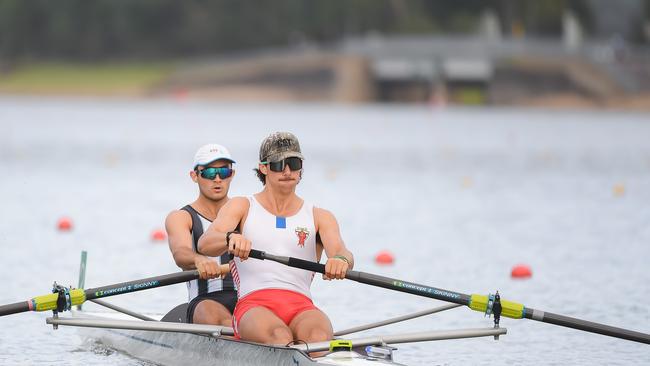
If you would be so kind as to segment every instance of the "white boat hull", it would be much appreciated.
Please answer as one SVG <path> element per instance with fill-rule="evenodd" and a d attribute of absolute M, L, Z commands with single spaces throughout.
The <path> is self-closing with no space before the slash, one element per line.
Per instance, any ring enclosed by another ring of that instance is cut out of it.
<path fill-rule="evenodd" d="M 93 339 L 111 348 L 136 358 L 164 365 L 188 365 L 197 366 L 208 365 L 212 366 L 249 365 L 375 365 L 383 364 L 400 365 L 389 360 L 382 360 L 361 355 L 355 352 L 347 351 L 335 352 L 323 357 L 311 358 L 305 353 L 297 349 L 289 347 L 279 347 L 234 340 L 229 337 L 215 337 L 184 333 L 172 332 L 92 328 L 80 328 L 83 336 Z M 121 314 L 113 313 L 100 313 L 74 312 L 74 317 L 83 318 L 122 320 L 129 318 Z"/>

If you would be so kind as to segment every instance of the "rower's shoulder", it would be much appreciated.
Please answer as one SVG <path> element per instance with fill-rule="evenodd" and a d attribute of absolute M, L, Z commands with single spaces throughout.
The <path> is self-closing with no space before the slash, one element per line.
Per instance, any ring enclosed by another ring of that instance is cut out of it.
<path fill-rule="evenodd" d="M 191 225 L 191 217 L 190 213 L 185 210 L 181 209 L 173 210 L 167 215 L 165 221 L 166 226 L 175 225 L 180 225 L 190 223 Z"/>
<path fill-rule="evenodd" d="M 313 214 L 315 219 L 318 220 L 333 220 L 335 221 L 336 219 L 334 215 L 331 211 L 328 210 L 314 205 L 313 208 Z"/>
<path fill-rule="evenodd" d="M 190 218 L 191 216 L 189 212 L 187 210 L 183 209 L 174 209 L 167 215 L 167 219 L 172 218 L 180 218 L 185 217 Z"/>
<path fill-rule="evenodd" d="M 238 196 L 234 197 L 233 197 L 226 203 L 222 209 L 232 210 L 237 211 L 244 210 L 248 210 L 249 206 L 250 206 L 250 202 L 248 197 Z"/>
<path fill-rule="evenodd" d="M 250 202 L 249 199 L 249 197 L 241 196 L 235 196 L 230 199 L 227 204 L 230 205 L 243 205 L 248 206 Z"/>

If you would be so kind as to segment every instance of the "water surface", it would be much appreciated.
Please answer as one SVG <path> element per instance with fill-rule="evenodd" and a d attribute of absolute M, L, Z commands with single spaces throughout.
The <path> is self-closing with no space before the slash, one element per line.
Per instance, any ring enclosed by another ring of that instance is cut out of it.
<path fill-rule="evenodd" d="M 202 144 L 216 142 L 228 146 L 238 164 L 232 195 L 247 195 L 261 188 L 252 172 L 260 140 L 274 130 L 290 130 L 299 137 L 307 161 L 298 194 L 336 214 L 345 240 L 356 256 L 357 269 L 465 293 L 488 293 L 499 290 L 503 297 L 531 307 L 650 333 L 650 275 L 647 269 L 650 255 L 650 115 L 617 112 L 524 110 L 488 108 L 433 110 L 429 108 L 397 106 L 268 105 L 181 103 L 166 101 L 105 101 L 27 98 L 0 98 L 0 237 L 1 304 L 18 301 L 49 292 L 52 281 L 76 286 L 81 249 L 89 252 L 87 288 L 176 271 L 166 244 L 151 243 L 150 231 L 163 226 L 165 214 L 195 199 L 196 188 L 188 177 L 194 151 Z M 408 364 L 536 364 L 649 365 L 649 346 L 531 321 L 503 319 L 509 333 L 497 341 L 487 338 L 400 345 L 395 359 Z M 0 317 L 0 364 L 79 365 L 139 365 L 139 361 L 81 340 L 72 328 L 53 330 L 44 323 L 45 312 Z M 312 288 L 316 304 L 329 314 L 336 330 L 437 306 L 440 302 L 346 281 L 326 283 L 317 277 Z M 440 314 L 366 332 L 372 334 L 491 326 L 491 320 L 464 307 Z M 109 298 L 114 303 L 142 312 L 164 312 L 185 299 L 184 285 Z M 513 264 L 528 263 L 534 272 L 531 280 L 517 282 L 508 277 Z M 383 268 L 372 263 L 375 252 L 387 248 L 396 254 L 395 265 Z M 55 230 L 56 220 L 63 214 L 74 218 L 74 231 L 65 234 Z"/>

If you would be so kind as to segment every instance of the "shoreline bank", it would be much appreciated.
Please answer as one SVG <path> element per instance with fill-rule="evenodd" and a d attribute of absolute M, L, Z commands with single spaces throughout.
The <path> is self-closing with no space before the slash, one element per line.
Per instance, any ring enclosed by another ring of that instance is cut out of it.
<path fill-rule="evenodd" d="M 450 101 L 448 97 L 427 98 L 414 101 L 382 101 L 364 74 L 364 67 L 358 59 L 346 57 L 340 58 L 313 55 L 293 61 L 294 65 L 282 63 L 283 59 L 272 59 L 222 64 L 209 64 L 203 67 L 181 62 L 106 64 L 38 64 L 25 66 L 0 74 L 0 96 L 84 98 L 168 99 L 180 101 L 206 101 L 248 103 L 283 103 L 394 104 L 431 105 L 435 107 L 454 106 L 466 106 L 466 104 Z M 574 91 L 567 91 L 493 101 L 484 98 L 482 103 L 472 105 L 561 109 L 620 110 L 640 112 L 650 112 L 650 93 L 620 94 L 597 98 L 589 97 Z M 303 69 L 298 72 L 294 66 L 299 66 Z"/>

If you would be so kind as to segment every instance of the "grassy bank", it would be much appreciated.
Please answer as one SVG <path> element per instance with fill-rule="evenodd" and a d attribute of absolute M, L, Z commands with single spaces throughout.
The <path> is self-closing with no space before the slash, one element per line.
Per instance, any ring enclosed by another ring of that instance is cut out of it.
<path fill-rule="evenodd" d="M 48 63 L 46 64 L 32 64 L 20 66 L 10 71 L 0 75 L 0 93 L 11 94 L 32 94 L 41 95 L 45 94 L 80 95 L 145 95 L 158 85 L 168 78 L 175 66 L 171 63 L 133 63 L 68 64 Z"/>

